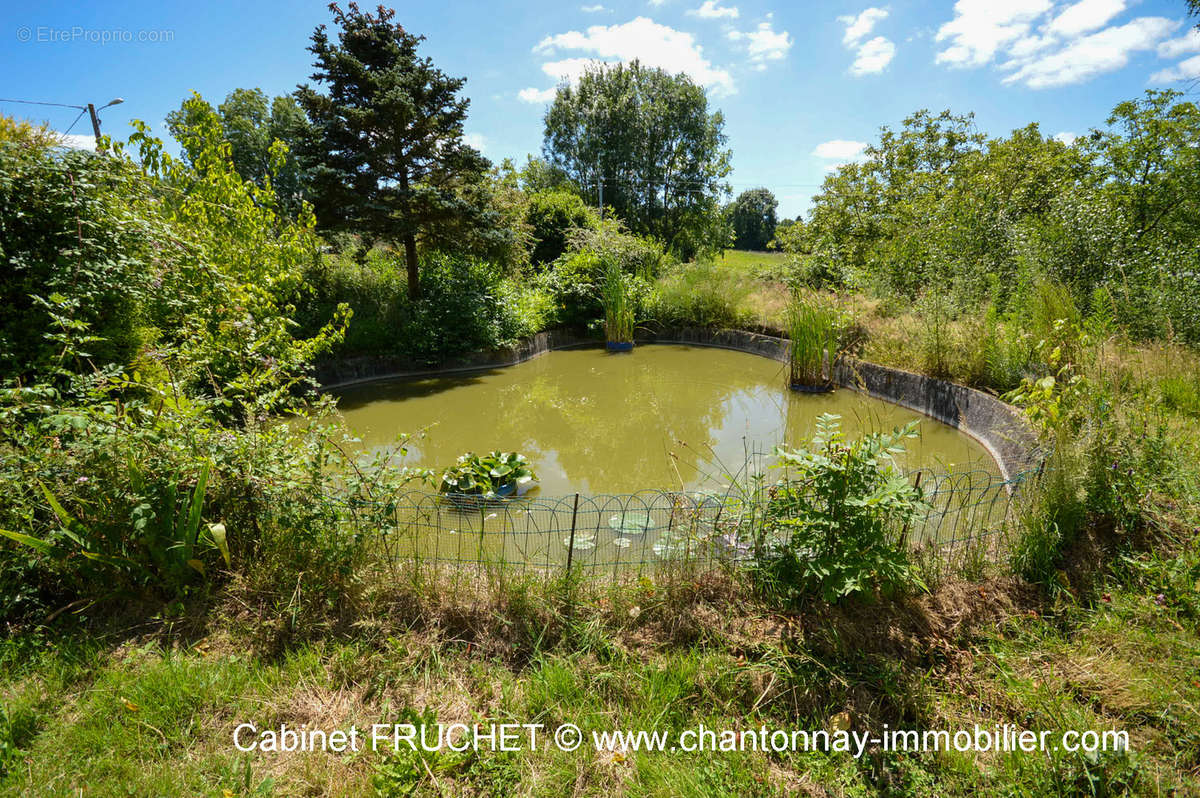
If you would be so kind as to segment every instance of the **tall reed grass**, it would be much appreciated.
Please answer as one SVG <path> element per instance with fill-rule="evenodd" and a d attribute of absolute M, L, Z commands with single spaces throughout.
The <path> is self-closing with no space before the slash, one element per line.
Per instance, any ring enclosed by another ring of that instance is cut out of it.
<path fill-rule="evenodd" d="M 836 310 L 813 294 L 797 291 L 792 296 L 786 315 L 787 327 L 790 339 L 790 374 L 789 381 L 792 388 L 828 388 L 833 383 L 833 368 L 838 350 L 838 339 L 839 319 Z"/>
<path fill-rule="evenodd" d="M 632 343 L 635 323 L 635 305 L 632 288 L 628 279 L 618 264 L 611 263 L 606 266 L 600 289 L 600 300 L 605 316 L 605 331 L 608 342 Z"/>

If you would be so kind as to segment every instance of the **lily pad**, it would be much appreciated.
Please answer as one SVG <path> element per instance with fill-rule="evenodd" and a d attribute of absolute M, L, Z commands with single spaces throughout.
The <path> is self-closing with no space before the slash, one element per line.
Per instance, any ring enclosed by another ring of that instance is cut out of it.
<path fill-rule="evenodd" d="M 620 537 L 613 539 L 612 544 L 613 545 L 620 548 L 625 548 L 629 547 L 632 543 L 631 539 L 623 537 Z"/>
<path fill-rule="evenodd" d="M 624 513 L 611 516 L 608 522 L 609 527 L 615 532 L 621 535 L 644 535 L 652 526 L 652 521 L 648 513 Z"/>
<path fill-rule="evenodd" d="M 585 536 L 576 536 L 573 548 L 578 551 L 590 550 L 595 547 L 594 535 L 587 535 Z M 564 538 L 562 543 L 566 546 L 571 547 L 571 538 Z"/>

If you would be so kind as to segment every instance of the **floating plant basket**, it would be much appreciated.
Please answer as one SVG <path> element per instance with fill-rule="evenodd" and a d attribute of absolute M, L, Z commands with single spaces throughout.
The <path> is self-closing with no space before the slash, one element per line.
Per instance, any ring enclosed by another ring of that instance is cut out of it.
<path fill-rule="evenodd" d="M 460 493 L 444 492 L 439 495 L 455 509 L 461 511 L 468 511 L 477 510 L 483 507 L 501 503 L 518 493 L 518 486 L 514 483 L 509 483 L 487 493 Z"/>
<path fill-rule="evenodd" d="M 634 346 L 634 342 L 630 341 L 625 342 L 617 341 L 608 341 L 606 345 L 607 349 L 613 352 L 629 352 L 633 350 Z"/>

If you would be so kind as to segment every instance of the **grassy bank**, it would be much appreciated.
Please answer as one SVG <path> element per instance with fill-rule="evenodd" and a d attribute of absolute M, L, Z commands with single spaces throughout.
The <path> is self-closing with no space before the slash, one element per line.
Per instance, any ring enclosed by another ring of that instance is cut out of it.
<path fill-rule="evenodd" d="M 1061 594 L 1056 601 L 1011 578 L 947 584 L 929 596 L 879 603 L 866 613 L 847 607 L 784 615 L 745 598 L 744 590 L 719 579 L 696 584 L 652 583 L 591 596 L 568 620 L 541 586 L 519 585 L 450 597 L 435 590 L 412 595 L 388 586 L 367 587 L 342 629 L 278 647 L 287 610 L 249 612 L 253 597 L 230 590 L 221 611 L 165 625 L 74 629 L 48 649 L 36 634 L 7 640 L 3 647 L 3 794 L 382 795 L 752 795 L 1139 794 L 1192 794 L 1200 765 L 1200 638 L 1194 630 L 1195 586 L 1177 571 L 1198 566 L 1194 552 L 1126 556 L 1093 599 Z M 231 745 L 237 723 L 333 729 L 419 720 L 448 722 L 576 723 L 587 733 L 612 729 L 795 729 L 968 728 L 1005 722 L 1042 731 L 1125 729 L 1133 749 L 1128 754 L 895 754 L 871 746 L 860 759 L 846 753 L 680 753 L 593 750 L 415 754 L 239 753 Z"/>

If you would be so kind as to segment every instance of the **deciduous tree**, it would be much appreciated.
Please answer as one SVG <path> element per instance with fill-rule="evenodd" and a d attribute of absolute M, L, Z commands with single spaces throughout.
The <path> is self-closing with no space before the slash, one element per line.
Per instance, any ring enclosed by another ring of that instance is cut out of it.
<path fill-rule="evenodd" d="M 711 242 L 711 233 L 707 228 L 720 217 L 719 199 L 729 192 L 724 179 L 730 172 L 730 151 L 725 148 L 724 117 L 719 111 L 710 113 L 704 89 L 684 74 L 675 75 L 634 62 L 627 64 L 596 64 L 584 73 L 577 86 L 561 85 L 545 118 L 544 152 L 548 162 L 591 195 L 602 188 L 605 208 L 612 208 L 636 234 L 655 236 L 681 254 L 688 255 Z"/>
<path fill-rule="evenodd" d="M 729 210 L 731 223 L 734 231 L 736 248 L 747 250 L 765 250 L 768 244 L 774 237 L 777 224 L 776 213 L 778 203 L 772 192 L 765 188 L 756 188 L 742 192 L 733 203 Z"/>
<path fill-rule="evenodd" d="M 307 176 L 298 156 L 311 132 L 305 115 L 292 96 L 278 96 L 270 100 L 260 88 L 249 89 L 237 88 L 215 109 L 225 141 L 229 143 L 233 167 L 242 178 L 265 188 L 270 177 L 272 190 L 282 210 L 294 217 L 299 212 L 301 201 L 306 198 Z M 193 131 L 202 121 L 198 114 L 207 118 L 211 106 L 201 100 L 202 105 L 195 102 L 197 94 L 182 102 L 180 108 L 167 114 L 167 127 L 178 142 L 196 141 Z M 287 151 L 277 163 L 273 163 L 271 148 L 276 140 L 287 146 Z M 185 146 L 183 154 L 186 160 L 193 161 L 198 157 Z"/>

